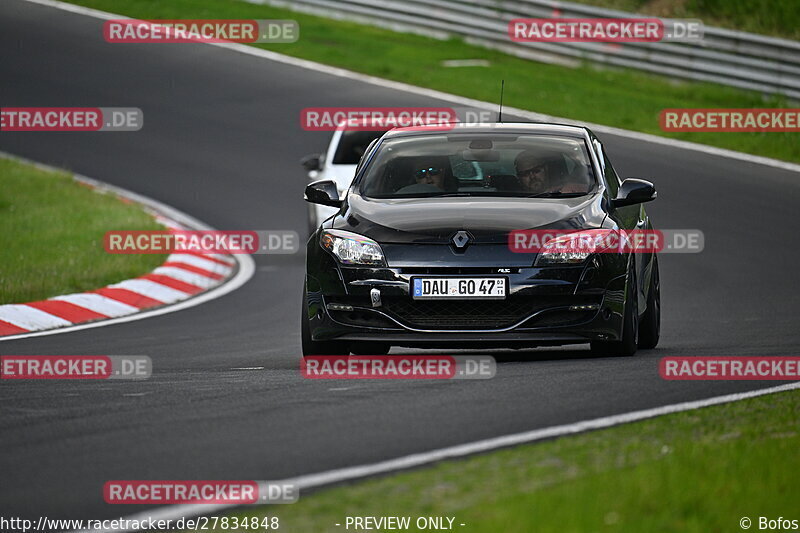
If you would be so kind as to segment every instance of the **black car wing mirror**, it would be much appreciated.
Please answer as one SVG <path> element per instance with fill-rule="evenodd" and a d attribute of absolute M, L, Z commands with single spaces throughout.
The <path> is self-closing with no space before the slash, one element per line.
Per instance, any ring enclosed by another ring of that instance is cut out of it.
<path fill-rule="evenodd" d="M 626 178 L 622 183 L 619 189 L 617 197 L 612 202 L 613 207 L 620 207 L 648 202 L 655 200 L 657 195 L 654 185 L 648 181 L 636 178 Z"/>
<path fill-rule="evenodd" d="M 334 207 L 341 207 L 343 203 L 340 199 L 337 187 L 335 182 L 331 180 L 320 180 L 311 183 L 306 187 L 304 199 L 309 202 Z"/>
<path fill-rule="evenodd" d="M 322 154 L 310 154 L 305 156 L 300 159 L 300 163 L 307 171 L 322 170 Z"/>

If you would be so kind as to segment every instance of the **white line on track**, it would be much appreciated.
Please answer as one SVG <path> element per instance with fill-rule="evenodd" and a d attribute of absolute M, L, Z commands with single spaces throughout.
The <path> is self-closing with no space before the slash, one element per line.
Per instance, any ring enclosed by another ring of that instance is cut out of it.
<path fill-rule="evenodd" d="M 117 317 L 127 315 L 138 312 L 139 308 L 124 303 L 98 294 L 86 293 L 77 293 L 75 294 L 63 295 L 51 298 L 52 300 L 63 301 L 73 304 L 110 317 Z"/>
<path fill-rule="evenodd" d="M 208 288 L 218 283 L 215 279 L 177 267 L 171 266 L 162 266 L 154 269 L 151 273 L 164 275 L 174 279 L 180 281 L 202 288 Z"/>
<path fill-rule="evenodd" d="M 183 300 L 189 297 L 189 293 L 178 290 L 156 282 L 144 279 L 129 279 L 116 284 L 110 285 L 109 288 L 114 288 L 125 289 L 168 304 Z"/>
<path fill-rule="evenodd" d="M 637 411 L 533 430 L 428 451 L 370 464 L 348 467 L 281 480 L 269 481 L 275 484 L 292 484 L 298 486 L 301 491 L 346 481 L 413 468 L 444 460 L 462 458 L 470 455 L 533 442 L 626 424 L 669 414 L 693 410 L 785 391 L 800 389 L 800 382 L 747 392 L 732 394 Z M 206 505 L 196 504 L 165 506 L 123 517 L 123 520 L 145 522 L 150 519 L 156 520 L 176 520 L 182 517 L 191 517 L 211 514 L 238 506 L 223 504 Z M 136 531 L 128 528 L 127 530 L 90 530 L 96 532 Z M 259 486 L 260 493 L 266 490 L 266 486 Z"/>
<path fill-rule="evenodd" d="M 233 268 L 202 258 L 202 256 L 188 254 L 176 253 L 168 256 L 167 262 L 173 262 L 182 263 L 203 269 L 218 274 L 227 275 Z"/>
<path fill-rule="evenodd" d="M 51 328 L 65 326 L 71 323 L 59 317 L 43 311 L 39 309 L 22 304 L 8 304 L 0 307 L 0 319 L 19 327 L 27 329 Z"/>

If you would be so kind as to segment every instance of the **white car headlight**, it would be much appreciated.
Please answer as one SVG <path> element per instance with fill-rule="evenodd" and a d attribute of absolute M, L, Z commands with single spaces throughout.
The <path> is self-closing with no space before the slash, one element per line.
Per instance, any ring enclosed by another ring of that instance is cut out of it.
<path fill-rule="evenodd" d="M 578 264 L 583 262 L 592 253 L 588 252 L 567 251 L 569 252 L 547 251 L 542 251 L 536 258 L 534 266 L 539 266 L 573 264 Z"/>
<path fill-rule="evenodd" d="M 323 230 L 320 237 L 320 245 L 325 249 L 331 252 L 342 264 L 349 265 L 381 266 L 385 266 L 385 259 L 379 244 L 373 240 L 358 234 L 341 230 Z"/>
<path fill-rule="evenodd" d="M 591 254 L 606 249 L 603 239 L 606 235 L 606 230 L 587 230 L 589 231 L 571 232 L 547 240 L 542 246 L 533 266 L 563 265 L 579 264 L 586 260 Z"/>

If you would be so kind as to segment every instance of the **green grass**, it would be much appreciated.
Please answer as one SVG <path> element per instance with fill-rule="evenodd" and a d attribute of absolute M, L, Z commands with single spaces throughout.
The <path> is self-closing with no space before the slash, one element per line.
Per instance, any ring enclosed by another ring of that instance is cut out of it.
<path fill-rule="evenodd" d="M 48 172 L 14 160 L 0 158 L 0 233 L 3 237 L 0 247 L 0 304 L 29 302 L 63 294 L 91 290 L 147 273 L 165 261 L 166 255 L 118 255 L 105 253 L 102 238 L 107 230 L 156 230 L 165 229 L 136 205 L 124 203 L 114 196 L 100 194 L 78 184 L 68 174 Z"/>
<path fill-rule="evenodd" d="M 800 133 L 703 133 L 695 132 L 663 133 L 658 126 L 658 113 L 665 108 L 727 108 L 786 107 L 788 103 L 778 98 L 765 99 L 762 95 L 713 84 L 682 82 L 639 72 L 610 69 L 599 70 L 590 66 L 570 68 L 528 61 L 495 51 L 469 45 L 458 39 L 443 41 L 412 34 L 398 33 L 374 27 L 323 18 L 277 8 L 231 0 L 74 0 L 75 3 L 137 18 L 168 19 L 186 18 L 295 19 L 300 23 L 300 40 L 291 44 L 256 45 L 283 54 L 316 61 L 368 74 L 491 102 L 498 101 L 499 79 L 506 79 L 505 105 L 573 119 L 603 124 L 721 147 L 784 160 L 800 162 Z M 448 59 L 485 59 L 491 61 L 491 67 L 443 68 L 440 61 Z M 326 105 L 322 98 L 316 105 Z M 178 44 L 149 46 L 183 46 Z"/>
<path fill-rule="evenodd" d="M 706 533 L 740 531 L 739 518 L 750 517 L 757 531 L 757 516 L 799 518 L 800 482 L 796 474 L 800 469 L 800 391 L 792 391 L 676 414 L 607 429 L 438 464 L 428 468 L 383 477 L 302 495 L 296 504 L 270 506 L 232 513 L 238 516 L 279 516 L 282 530 L 317 533 L 346 531 L 340 525 L 349 516 L 455 516 L 455 530 L 473 533 L 665 532 Z"/>
<path fill-rule="evenodd" d="M 697 18 L 703 20 L 705 25 L 716 26 L 796 40 L 800 38 L 800 11 L 796 0 L 572 0 L 581 3 L 668 18 Z"/>

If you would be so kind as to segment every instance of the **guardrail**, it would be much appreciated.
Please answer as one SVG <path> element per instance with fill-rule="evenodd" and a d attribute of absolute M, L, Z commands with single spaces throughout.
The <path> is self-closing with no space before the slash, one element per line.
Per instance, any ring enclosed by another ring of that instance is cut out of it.
<path fill-rule="evenodd" d="M 629 18 L 639 15 L 579 4 L 546 0 L 380 0 L 249 0 L 335 18 L 344 19 L 441 38 L 458 34 L 470 43 L 497 49 L 528 59 L 574 66 L 585 61 L 641 70 L 668 76 L 700 81 L 706 81 L 769 94 L 782 94 L 793 100 L 800 100 L 800 42 L 706 26 L 701 42 L 602 43 L 512 42 L 508 36 L 508 22 L 515 18 Z"/>

